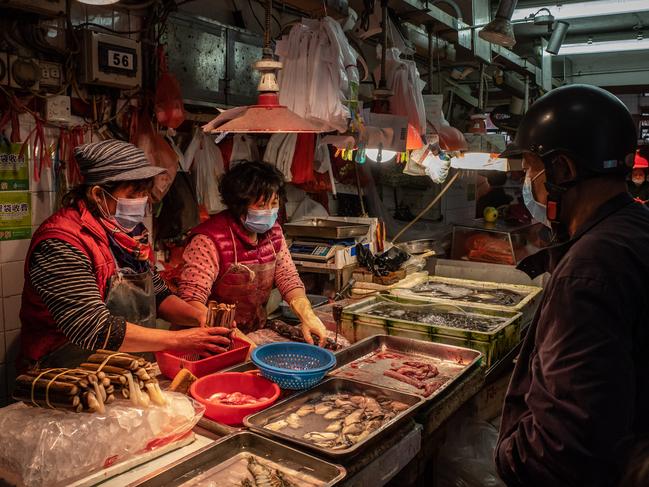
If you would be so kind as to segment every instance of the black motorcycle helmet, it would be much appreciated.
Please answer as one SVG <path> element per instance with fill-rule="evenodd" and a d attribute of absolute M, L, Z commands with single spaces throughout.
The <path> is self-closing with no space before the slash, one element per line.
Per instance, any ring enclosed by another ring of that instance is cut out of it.
<path fill-rule="evenodd" d="M 560 214 L 559 209 L 561 194 L 584 179 L 607 175 L 626 175 L 631 171 L 637 144 L 637 134 L 635 124 L 626 106 L 614 95 L 598 87 L 580 84 L 557 88 L 537 100 L 523 117 L 514 140 L 500 156 L 506 158 L 519 157 L 528 152 L 540 157 L 546 168 L 546 186 L 548 190 L 548 220 L 556 222 Z M 577 178 L 568 184 L 556 185 L 553 180 L 553 162 L 558 155 L 565 155 L 574 162 L 577 170 Z"/>

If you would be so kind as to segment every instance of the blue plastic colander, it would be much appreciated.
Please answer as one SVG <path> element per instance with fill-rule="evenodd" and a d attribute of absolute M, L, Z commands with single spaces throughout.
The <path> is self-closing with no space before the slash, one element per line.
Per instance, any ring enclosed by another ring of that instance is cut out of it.
<path fill-rule="evenodd" d="M 273 343 L 260 346 L 254 349 L 251 356 L 252 362 L 257 366 L 264 377 L 276 383 L 283 389 L 300 390 L 310 388 L 319 382 L 336 364 L 336 359 L 334 353 L 317 346 L 303 343 L 289 342 Z"/>

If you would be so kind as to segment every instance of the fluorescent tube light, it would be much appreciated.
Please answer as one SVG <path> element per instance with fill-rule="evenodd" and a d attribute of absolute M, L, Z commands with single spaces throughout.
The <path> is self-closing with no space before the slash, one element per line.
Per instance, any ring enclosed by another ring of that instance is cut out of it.
<path fill-rule="evenodd" d="M 591 43 L 563 44 L 559 53 L 558 56 L 567 55 L 589 54 L 614 52 L 644 50 L 649 50 L 649 39 L 626 39 L 624 40 L 619 40 L 596 42 Z"/>
<path fill-rule="evenodd" d="M 542 7 L 547 8 L 557 20 L 568 19 L 593 17 L 607 15 L 622 14 L 649 11 L 649 2 L 646 0 L 596 0 L 587 2 L 569 3 L 561 5 L 543 5 Z M 515 9 L 513 16 L 512 21 L 523 20 L 536 13 L 541 7 Z"/>

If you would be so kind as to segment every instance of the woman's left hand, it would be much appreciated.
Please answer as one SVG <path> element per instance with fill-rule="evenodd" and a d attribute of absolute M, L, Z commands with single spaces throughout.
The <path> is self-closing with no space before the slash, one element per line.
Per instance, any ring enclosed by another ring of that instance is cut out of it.
<path fill-rule="evenodd" d="M 319 339 L 319 346 L 323 346 L 325 344 L 327 335 L 326 334 L 327 331 L 321 320 L 316 316 L 307 297 L 303 295 L 304 296 L 299 296 L 290 302 L 290 307 L 299 318 L 301 322 L 301 328 L 305 341 L 310 344 L 314 344 L 312 334 L 317 336 Z"/>
<path fill-rule="evenodd" d="M 311 314 L 310 316 L 303 320 L 301 324 L 301 328 L 305 341 L 310 344 L 314 344 L 314 339 L 313 341 L 312 335 L 316 335 L 319 339 L 318 346 L 324 346 L 327 337 L 326 333 L 327 331 L 321 320 L 314 314 Z"/>

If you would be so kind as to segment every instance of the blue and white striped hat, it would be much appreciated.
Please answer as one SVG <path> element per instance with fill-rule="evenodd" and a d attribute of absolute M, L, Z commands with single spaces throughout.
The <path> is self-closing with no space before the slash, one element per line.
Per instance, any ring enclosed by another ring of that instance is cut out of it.
<path fill-rule="evenodd" d="M 131 181 L 148 179 L 167 171 L 163 168 L 157 167 L 150 164 L 143 150 L 130 143 L 114 139 L 110 139 L 102 141 L 86 144 L 79 146 L 75 149 L 75 156 L 86 185 L 99 185 L 111 182 Z"/>

